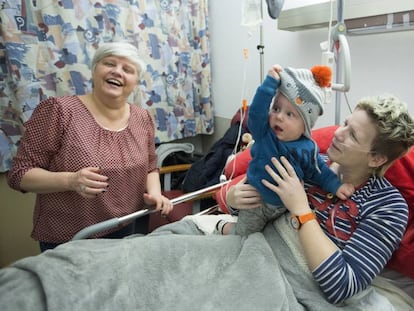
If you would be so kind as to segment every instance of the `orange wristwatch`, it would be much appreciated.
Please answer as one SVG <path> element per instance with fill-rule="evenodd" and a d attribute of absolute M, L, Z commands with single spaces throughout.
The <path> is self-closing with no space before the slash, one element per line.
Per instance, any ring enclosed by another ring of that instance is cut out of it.
<path fill-rule="evenodd" d="M 315 213 L 313 212 L 298 216 L 292 215 L 291 218 L 290 222 L 292 227 L 297 230 L 299 230 L 300 229 L 302 225 L 311 220 L 316 219 Z"/>

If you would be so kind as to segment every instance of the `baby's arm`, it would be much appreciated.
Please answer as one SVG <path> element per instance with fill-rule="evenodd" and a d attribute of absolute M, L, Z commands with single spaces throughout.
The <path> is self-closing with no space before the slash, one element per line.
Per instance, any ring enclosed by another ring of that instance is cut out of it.
<path fill-rule="evenodd" d="M 339 199 L 344 200 L 348 199 L 355 191 L 355 189 L 353 185 L 349 183 L 343 183 L 338 189 L 336 193 L 336 195 Z"/>
<path fill-rule="evenodd" d="M 323 158 L 318 154 L 317 158 L 319 169 L 320 167 L 320 172 L 314 172 L 310 180 L 326 191 L 336 195 L 339 199 L 344 200 L 348 199 L 355 191 L 353 184 L 345 183 L 341 184 L 340 180 L 337 175 L 337 166 L 332 169 L 327 165 Z"/>

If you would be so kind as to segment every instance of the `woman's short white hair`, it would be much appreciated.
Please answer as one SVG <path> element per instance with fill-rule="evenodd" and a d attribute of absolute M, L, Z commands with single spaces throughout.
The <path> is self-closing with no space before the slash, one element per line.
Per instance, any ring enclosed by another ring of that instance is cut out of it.
<path fill-rule="evenodd" d="M 122 41 L 120 42 L 108 42 L 101 44 L 95 53 L 93 57 L 91 67 L 92 65 L 92 73 L 95 69 L 97 64 L 104 58 L 110 56 L 124 57 L 128 60 L 133 64 L 134 64 L 137 70 L 138 80 L 142 74 L 145 69 L 145 65 L 143 61 L 139 57 L 138 49 L 132 44 L 127 42 Z"/>

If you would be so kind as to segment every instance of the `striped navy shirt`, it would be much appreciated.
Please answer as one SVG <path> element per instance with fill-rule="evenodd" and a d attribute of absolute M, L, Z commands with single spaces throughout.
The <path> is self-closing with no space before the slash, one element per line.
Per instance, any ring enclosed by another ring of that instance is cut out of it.
<path fill-rule="evenodd" d="M 356 189 L 355 193 L 346 201 L 330 199 L 330 195 L 318 188 L 307 185 L 307 192 L 311 207 L 315 210 L 319 224 L 333 242 L 338 246 L 338 250 L 323 262 L 312 272 L 321 289 L 331 303 L 338 303 L 352 296 L 366 288 L 384 267 L 390 258 L 393 252 L 397 249 L 406 227 L 408 218 L 408 205 L 398 190 L 385 179 L 372 176 L 366 184 Z"/>

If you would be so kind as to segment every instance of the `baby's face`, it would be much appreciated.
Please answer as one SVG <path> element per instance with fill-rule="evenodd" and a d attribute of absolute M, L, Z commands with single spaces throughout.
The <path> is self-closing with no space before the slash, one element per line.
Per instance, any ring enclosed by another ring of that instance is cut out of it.
<path fill-rule="evenodd" d="M 269 124 L 280 141 L 293 141 L 299 139 L 303 135 L 305 131 L 305 127 L 303 119 L 300 113 L 296 108 L 284 95 L 280 93 L 280 94 L 275 97 L 272 107 L 269 114 Z"/>

